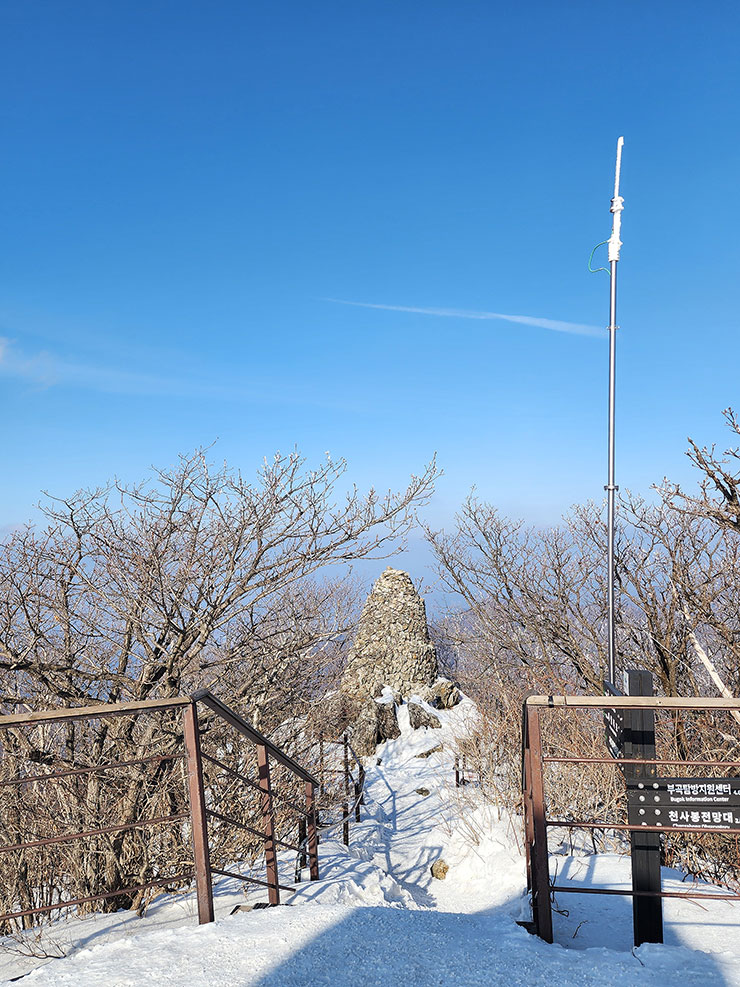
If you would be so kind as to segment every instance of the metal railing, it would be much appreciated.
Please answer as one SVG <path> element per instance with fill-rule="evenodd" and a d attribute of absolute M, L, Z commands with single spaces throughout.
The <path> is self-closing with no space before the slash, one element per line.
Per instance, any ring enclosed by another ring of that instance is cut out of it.
<path fill-rule="evenodd" d="M 115 898 L 130 905 L 151 888 L 177 889 L 195 879 L 199 923 L 213 921 L 213 874 L 267 887 L 270 905 L 279 904 L 281 890 L 294 890 L 278 881 L 277 848 L 300 851 L 314 881 L 319 878 L 316 797 L 318 779 L 206 689 L 188 697 L 102 705 L 0 716 L 0 745 L 5 763 L 0 785 L 3 812 L 0 821 L 7 842 L 0 846 L 0 856 L 11 854 L 9 873 L 28 874 L 29 853 L 49 854 L 49 848 L 72 847 L 82 855 L 91 846 L 99 857 L 106 853 L 111 873 L 104 874 L 103 889 L 63 896 L 81 875 L 46 865 L 47 872 L 54 870 L 54 888 L 42 888 L 37 872 L 24 886 L 25 901 L 15 900 L 12 887 L 5 896 L 12 906 L 0 915 L 0 928 L 10 932 L 19 921 L 24 929 L 34 916 Z M 146 743 L 146 730 L 139 741 L 130 740 L 136 726 L 151 715 L 159 719 L 157 736 L 165 738 L 167 751 L 116 760 L 115 747 L 102 742 L 110 737 L 109 728 L 98 726 L 99 752 L 108 758 L 99 763 L 79 764 L 79 744 L 70 767 L 63 736 L 52 735 L 54 730 L 79 730 L 117 718 L 131 718 L 126 726 L 129 750 Z M 85 816 L 110 806 L 99 786 L 117 782 L 116 794 L 143 789 L 159 794 L 172 811 L 143 817 L 132 798 L 125 804 L 134 806 L 129 817 L 111 823 L 110 818 L 61 832 L 41 832 L 40 808 L 46 806 L 44 823 L 50 827 L 66 816 Z M 213 847 L 219 843 L 221 857 L 229 843 L 221 838 L 225 830 L 249 834 L 251 850 L 261 843 L 265 864 L 265 878 L 233 872 L 222 861 L 212 862 Z M 230 794 L 227 807 L 218 802 L 224 778 L 255 796 L 259 819 L 248 822 L 219 810 L 247 804 L 250 800 Z M 129 856 L 142 855 L 145 880 L 129 871 L 123 873 L 115 856 L 127 834 L 154 831 Z M 274 787 L 271 769 L 283 770 L 291 787 L 289 794 Z M 63 785 L 70 813 L 55 812 L 61 802 L 48 785 Z M 251 778 L 245 753 L 239 746 L 243 741 L 256 756 L 256 770 Z M 202 749 L 203 736 L 215 735 L 221 747 L 214 753 Z M 33 746 L 24 730 L 45 738 L 40 750 Z M 192 858 L 183 844 L 183 826 L 190 829 Z M 298 820 L 298 845 L 284 838 Z M 82 880 L 90 884 L 90 861 L 84 861 Z M 178 858 L 174 872 L 163 875 L 174 855 Z M 52 771 L 29 770 L 38 763 L 52 767 Z M 148 855 L 151 849 L 163 857 L 151 864 Z M 16 776 L 12 776 L 14 756 L 18 760 Z M 280 827 L 276 826 L 276 804 L 279 808 Z M 93 846 L 96 839 L 107 841 L 99 848 Z"/>
<path fill-rule="evenodd" d="M 673 832 L 732 835 L 726 827 L 681 825 L 671 821 L 670 827 L 605 820 L 553 819 L 547 817 L 544 769 L 545 764 L 601 764 L 635 769 L 635 777 L 649 777 L 645 772 L 660 764 L 709 768 L 740 767 L 740 761 L 663 759 L 659 757 L 581 757 L 571 752 L 569 756 L 543 756 L 541 710 L 704 711 L 740 711 L 740 700 L 637 696 L 553 696 L 531 695 L 524 699 L 522 737 L 522 773 L 527 881 L 532 903 L 532 931 L 549 943 L 553 941 L 551 897 L 556 892 L 631 896 L 635 898 L 674 898 L 740 900 L 740 895 L 691 892 L 650 891 L 630 889 L 568 887 L 551 881 L 549 869 L 548 830 L 555 828 L 602 830 L 665 834 Z"/>
<path fill-rule="evenodd" d="M 361 806 L 364 802 L 365 770 L 361 760 L 354 750 L 349 739 L 349 734 L 345 731 L 341 739 L 328 740 L 323 733 L 319 733 L 319 764 L 318 771 L 320 800 L 325 805 L 327 801 L 334 802 L 335 799 L 326 800 L 325 796 L 338 781 L 340 786 L 341 810 L 341 818 L 319 826 L 319 832 L 325 834 L 342 826 L 342 838 L 345 845 L 349 846 L 351 820 L 358 824 L 361 820 Z M 331 764 L 327 764 L 327 746 L 336 755 Z M 353 762 L 354 772 L 350 766 L 350 758 Z M 340 763 L 336 766 L 337 755 Z"/>
<path fill-rule="evenodd" d="M 294 888 L 279 883 L 277 847 L 292 850 L 308 859 L 311 881 L 319 878 L 315 792 L 318 782 L 314 776 L 206 689 L 193 694 L 190 708 L 193 725 L 189 732 L 186 720 L 186 745 L 188 749 L 190 800 L 191 807 L 196 807 L 192 819 L 199 921 L 203 923 L 213 921 L 212 873 L 267 887 L 269 905 L 279 905 L 281 890 L 292 892 Z M 233 872 L 213 865 L 211 861 L 208 834 L 209 819 L 245 831 L 263 842 L 266 874 L 266 880 Z M 203 759 L 259 795 L 262 830 L 206 806 L 202 764 Z M 220 758 L 202 752 L 198 728 L 198 704 L 205 706 L 218 722 L 226 725 L 254 747 L 257 761 L 257 781 L 227 764 Z M 303 783 L 304 806 L 273 787 L 271 764 L 281 766 Z M 292 843 L 278 835 L 275 819 L 275 802 L 291 817 L 297 817 L 299 844 Z M 305 825 L 307 849 L 300 844 Z"/>

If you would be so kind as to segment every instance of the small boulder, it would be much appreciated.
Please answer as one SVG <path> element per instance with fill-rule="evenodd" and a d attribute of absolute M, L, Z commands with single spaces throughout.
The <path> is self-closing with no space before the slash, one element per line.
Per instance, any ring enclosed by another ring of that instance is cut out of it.
<path fill-rule="evenodd" d="M 460 691 L 449 679 L 443 678 L 438 678 L 434 684 L 430 686 L 426 686 L 418 692 L 419 697 L 430 705 L 437 709 L 450 709 L 457 705 L 462 699 L 462 695 Z"/>
<path fill-rule="evenodd" d="M 433 878 L 441 880 L 444 880 L 449 870 L 449 866 L 441 857 L 431 867 L 431 873 Z"/>
<path fill-rule="evenodd" d="M 412 729 L 418 729 L 422 727 L 436 729 L 441 728 L 441 723 L 438 717 L 420 704 L 408 701 L 409 722 Z"/>
<path fill-rule="evenodd" d="M 460 703 L 462 695 L 459 689 L 448 679 L 441 678 L 431 687 L 434 692 L 440 704 L 439 708 L 450 709 Z"/>
<path fill-rule="evenodd" d="M 415 757 L 422 759 L 428 758 L 433 754 L 443 751 L 443 746 L 444 745 L 440 744 L 428 750 L 415 755 Z"/>
<path fill-rule="evenodd" d="M 368 756 L 374 754 L 379 743 L 399 737 L 401 733 L 398 723 L 395 705 L 391 702 L 379 702 L 372 698 L 368 698 L 362 703 L 351 733 L 352 745 L 358 756 Z"/>
<path fill-rule="evenodd" d="M 368 756 L 375 753 L 378 739 L 378 704 L 371 698 L 361 704 L 359 714 L 352 728 L 351 737 L 352 746 L 359 757 Z"/>
<path fill-rule="evenodd" d="M 401 733 L 398 722 L 395 704 L 392 702 L 375 702 L 378 712 L 377 724 L 378 726 L 378 742 L 382 742 L 400 737 Z"/>
<path fill-rule="evenodd" d="M 423 797 L 429 796 L 430 790 L 426 788 L 422 787 L 415 790 L 415 793 Z"/>

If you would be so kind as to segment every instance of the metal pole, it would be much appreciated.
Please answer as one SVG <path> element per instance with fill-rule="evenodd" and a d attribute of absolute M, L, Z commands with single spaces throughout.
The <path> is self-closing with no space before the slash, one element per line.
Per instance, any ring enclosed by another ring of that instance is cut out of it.
<path fill-rule="evenodd" d="M 611 210 L 613 217 L 612 233 L 608 243 L 608 254 L 610 272 L 609 356 L 608 446 L 608 482 L 606 486 L 608 511 L 608 577 L 607 581 L 608 611 L 608 653 L 609 681 L 615 685 L 616 673 L 615 592 L 615 498 L 618 487 L 615 482 L 615 400 L 616 378 L 616 334 L 617 264 L 622 243 L 620 237 L 623 199 L 619 194 L 622 146 L 625 140 L 621 136 L 617 143 L 614 195 L 611 201 Z"/>
<path fill-rule="evenodd" d="M 608 411 L 608 482 L 606 487 L 608 506 L 608 584 L 607 592 L 608 604 L 608 651 L 609 681 L 614 685 L 616 680 L 615 590 L 615 496 L 618 488 L 615 482 L 615 400 L 616 378 L 616 303 L 617 261 L 613 260 L 610 264 L 611 273 L 610 294 L 609 346 L 609 388 Z"/>

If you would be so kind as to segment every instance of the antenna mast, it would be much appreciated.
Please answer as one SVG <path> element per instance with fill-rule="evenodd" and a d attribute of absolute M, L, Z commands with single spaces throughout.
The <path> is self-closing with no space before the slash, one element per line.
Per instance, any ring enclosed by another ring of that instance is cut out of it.
<path fill-rule="evenodd" d="M 612 234 L 608 242 L 608 255 L 610 274 L 610 312 L 608 329 L 609 335 L 609 388 L 608 411 L 608 482 L 605 488 L 607 492 L 608 514 L 608 650 L 609 679 L 612 684 L 616 685 L 615 584 L 615 497 L 618 487 L 615 483 L 615 390 L 616 358 L 616 315 L 617 269 L 622 243 L 620 236 L 623 199 L 619 194 L 622 150 L 625 138 L 619 137 L 617 144 L 614 192 L 610 210 L 613 216 Z"/>

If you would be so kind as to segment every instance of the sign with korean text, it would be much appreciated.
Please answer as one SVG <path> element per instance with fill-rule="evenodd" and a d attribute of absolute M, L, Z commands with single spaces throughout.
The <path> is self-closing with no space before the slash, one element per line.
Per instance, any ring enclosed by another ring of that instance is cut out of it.
<path fill-rule="evenodd" d="M 708 807 L 721 806 L 740 806 L 740 778 L 659 778 L 626 778 L 628 803 L 637 805 L 680 806 L 691 804 L 700 804 Z"/>
<path fill-rule="evenodd" d="M 681 828 L 686 827 L 711 829 L 740 830 L 740 778 L 627 778 L 628 814 L 630 825 L 656 826 L 663 828 Z"/>
<path fill-rule="evenodd" d="M 698 829 L 740 831 L 740 806 L 724 806 L 712 808 L 704 804 L 687 804 L 681 807 L 671 807 L 651 805 L 642 806 L 630 804 L 628 808 L 628 821 L 631 826 L 652 826 L 669 829 L 700 828 Z"/>

